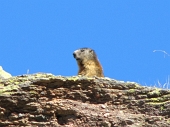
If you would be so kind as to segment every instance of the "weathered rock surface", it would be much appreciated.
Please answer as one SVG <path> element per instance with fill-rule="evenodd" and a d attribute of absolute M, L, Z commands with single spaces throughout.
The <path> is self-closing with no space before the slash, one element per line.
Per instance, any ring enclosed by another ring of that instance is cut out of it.
<path fill-rule="evenodd" d="M 4 80 L 0 82 L 0 126 L 3 127 L 26 126 L 41 127 L 61 127 L 59 126 L 68 127 L 129 127 L 170 127 L 170 91 L 166 90 L 144 87 L 132 82 L 122 82 L 107 78 L 90 78 L 74 76 L 75 77 L 69 77 L 55 76 L 51 74 L 42 74 L 39 73 L 31 75 L 26 75 L 14 77 Z"/>
<path fill-rule="evenodd" d="M 1 65 L 0 68 L 0 79 L 6 79 L 12 77 L 10 73 L 9 73 L 4 70 L 3 69 Z"/>

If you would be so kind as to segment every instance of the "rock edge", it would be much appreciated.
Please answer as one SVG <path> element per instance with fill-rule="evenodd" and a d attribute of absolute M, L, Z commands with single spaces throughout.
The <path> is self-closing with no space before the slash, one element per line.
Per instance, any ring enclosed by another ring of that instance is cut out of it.
<path fill-rule="evenodd" d="M 69 77 L 59 76 L 55 76 L 51 74 L 39 73 L 35 74 L 29 75 L 24 75 L 2 80 L 0 83 L 0 126 L 39 126 L 44 127 L 48 126 L 57 127 L 63 126 L 68 127 L 74 126 L 75 127 L 85 126 L 89 127 L 93 126 L 106 127 L 121 127 L 119 126 L 128 127 L 160 127 L 166 127 L 170 126 L 170 91 L 156 88 L 143 87 L 138 84 L 134 82 L 124 82 L 115 80 L 108 78 L 91 78 L 76 76 Z"/>

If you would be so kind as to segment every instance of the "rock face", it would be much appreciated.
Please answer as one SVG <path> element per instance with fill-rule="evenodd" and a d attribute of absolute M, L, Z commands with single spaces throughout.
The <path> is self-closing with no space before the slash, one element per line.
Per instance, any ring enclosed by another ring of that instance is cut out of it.
<path fill-rule="evenodd" d="M 0 79 L 6 79 L 12 77 L 11 74 L 10 74 L 7 72 L 3 70 L 2 66 L 0 66 Z"/>
<path fill-rule="evenodd" d="M 42 74 L 39 73 L 31 75 L 26 75 L 14 77 L 4 80 L 0 82 L 0 126 L 3 127 L 28 126 L 49 127 L 119 127 L 170 127 L 170 91 L 166 90 L 144 87 L 132 82 L 122 82 L 107 78 L 90 78 L 74 76 L 75 77 L 69 77 L 55 76 L 51 74 Z"/>

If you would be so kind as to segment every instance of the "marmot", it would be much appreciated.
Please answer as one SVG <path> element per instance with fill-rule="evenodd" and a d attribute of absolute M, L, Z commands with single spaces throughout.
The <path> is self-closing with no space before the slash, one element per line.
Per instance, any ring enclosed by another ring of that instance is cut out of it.
<path fill-rule="evenodd" d="M 78 75 L 80 75 L 90 77 L 96 76 L 99 77 L 104 77 L 103 70 L 101 65 L 94 50 L 89 48 L 81 48 L 79 49 L 74 51 L 73 55 L 76 60 L 79 67 Z"/>

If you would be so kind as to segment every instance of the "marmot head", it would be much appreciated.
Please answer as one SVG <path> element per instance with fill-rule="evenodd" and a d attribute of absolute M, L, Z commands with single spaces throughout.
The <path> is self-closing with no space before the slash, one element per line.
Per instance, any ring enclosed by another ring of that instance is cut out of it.
<path fill-rule="evenodd" d="M 78 75 L 83 75 L 89 77 L 97 76 L 100 77 L 104 77 L 103 72 L 103 71 L 102 67 L 98 59 L 97 58 L 95 51 L 89 48 L 81 48 L 79 49 L 74 51 L 73 55 L 76 60 L 79 67 Z"/>
<path fill-rule="evenodd" d="M 79 49 L 74 51 L 73 55 L 74 57 L 77 61 L 78 62 L 82 62 L 88 60 L 92 60 L 96 59 L 96 54 L 94 50 L 89 48 L 81 48 Z"/>

